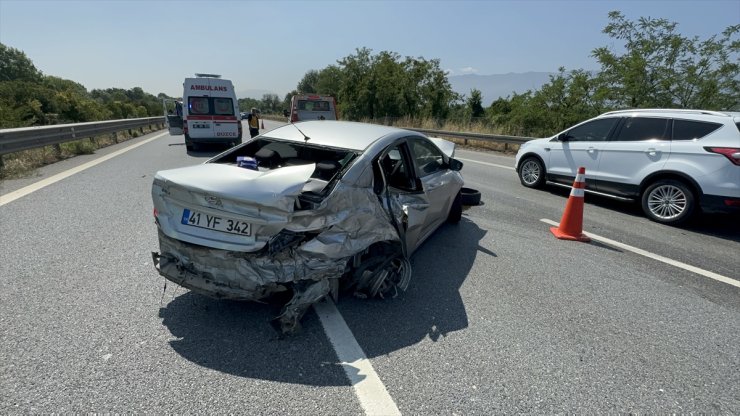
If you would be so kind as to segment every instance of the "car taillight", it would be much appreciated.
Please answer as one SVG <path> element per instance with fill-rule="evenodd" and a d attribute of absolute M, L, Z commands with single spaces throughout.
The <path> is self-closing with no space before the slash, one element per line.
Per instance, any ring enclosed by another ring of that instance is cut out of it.
<path fill-rule="evenodd" d="M 726 157 L 735 165 L 740 166 L 740 148 L 716 147 L 704 147 L 705 150 L 709 152 L 720 154 Z"/>

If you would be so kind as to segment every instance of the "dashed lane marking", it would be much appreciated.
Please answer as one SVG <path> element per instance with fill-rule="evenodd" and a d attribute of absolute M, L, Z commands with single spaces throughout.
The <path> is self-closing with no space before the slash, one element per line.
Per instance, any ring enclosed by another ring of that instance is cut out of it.
<path fill-rule="evenodd" d="M 604 237 L 587 232 L 582 233 L 595 240 L 600 241 L 611 246 L 625 250 L 674 266 L 736 287 L 740 288 L 740 281 L 735 280 L 725 276 L 690 265 L 656 254 Z M 548 219 L 540 219 L 540 221 L 553 226 L 559 226 L 559 223 Z"/>
<path fill-rule="evenodd" d="M 330 298 L 325 299 L 327 300 L 314 304 L 314 308 L 329 339 L 332 344 L 345 372 L 351 383 L 362 408 L 367 415 L 397 415 L 401 414 L 394 401 L 388 392 L 346 323 Z"/>

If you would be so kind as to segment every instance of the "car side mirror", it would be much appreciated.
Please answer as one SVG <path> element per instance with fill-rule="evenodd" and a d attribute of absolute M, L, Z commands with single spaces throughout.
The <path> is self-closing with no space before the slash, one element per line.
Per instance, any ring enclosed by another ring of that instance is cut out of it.
<path fill-rule="evenodd" d="M 453 158 L 449 158 L 449 169 L 450 169 L 454 171 L 459 171 L 461 170 L 463 166 L 463 162 Z"/>

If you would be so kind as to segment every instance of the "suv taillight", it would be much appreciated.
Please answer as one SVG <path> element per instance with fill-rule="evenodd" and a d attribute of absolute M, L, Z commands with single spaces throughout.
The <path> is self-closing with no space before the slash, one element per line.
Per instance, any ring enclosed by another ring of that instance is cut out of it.
<path fill-rule="evenodd" d="M 735 165 L 740 166 L 740 148 L 715 147 L 704 147 L 705 150 L 709 152 L 720 154 L 726 157 Z"/>

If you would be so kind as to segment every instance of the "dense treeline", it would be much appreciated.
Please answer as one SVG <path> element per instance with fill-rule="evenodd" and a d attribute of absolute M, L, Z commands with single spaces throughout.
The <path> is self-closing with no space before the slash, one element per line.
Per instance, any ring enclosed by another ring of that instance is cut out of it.
<path fill-rule="evenodd" d="M 628 108 L 687 108 L 713 110 L 740 110 L 740 25 L 731 26 L 719 34 L 704 40 L 686 37 L 677 32 L 677 24 L 663 19 L 640 18 L 635 22 L 627 20 L 620 12 L 610 12 L 609 21 L 603 32 L 613 38 L 615 45 L 623 41 L 620 54 L 607 47 L 596 48 L 591 54 L 601 66 L 601 71 L 593 73 L 581 69 L 568 71 L 562 68 L 540 90 L 530 91 L 494 101 L 487 111 L 488 119 L 507 133 L 523 135 L 548 135 L 561 130 L 575 123 L 609 110 Z"/>
<path fill-rule="evenodd" d="M 22 127 L 104 120 L 155 116 L 162 115 L 162 98 L 167 96 L 161 94 L 157 97 L 147 93 L 138 87 L 127 90 L 115 88 L 87 91 L 84 86 L 73 81 L 43 74 L 22 51 L 0 43 L 0 128 Z"/>
<path fill-rule="evenodd" d="M 453 92 L 445 73 L 440 67 L 440 60 L 408 57 L 402 58 L 397 53 L 385 51 L 373 55 L 371 49 L 363 48 L 338 61 L 337 65 L 331 65 L 321 70 L 309 70 L 298 84 L 296 89 L 286 96 L 283 105 L 287 108 L 291 95 L 298 93 L 318 93 L 335 96 L 342 118 L 356 120 L 364 118 L 397 117 L 401 116 L 443 118 L 447 117 L 453 105 L 460 97 Z"/>
<path fill-rule="evenodd" d="M 428 61 L 422 58 L 402 58 L 396 53 L 384 51 L 375 55 L 363 48 L 322 70 L 309 70 L 299 82 L 296 89 L 286 96 L 282 106 L 287 109 L 290 96 L 297 93 L 318 93 L 336 96 L 342 118 L 353 120 L 387 117 L 432 118 L 458 122 L 474 120 L 502 133 L 533 136 L 550 135 L 573 124 L 612 109 L 631 108 L 691 108 L 721 110 L 736 108 L 740 102 L 740 39 L 740 25 L 731 26 L 721 33 L 704 40 L 686 37 L 677 32 L 677 24 L 663 19 L 642 18 L 631 22 L 618 12 L 610 12 L 608 25 L 602 31 L 613 39 L 616 51 L 607 47 L 598 48 L 590 53 L 602 67 L 597 73 L 579 69 L 568 71 L 563 68 L 538 90 L 524 92 L 495 100 L 486 109 L 482 102 L 481 92 L 474 89 L 467 98 L 453 92 L 437 60 Z"/>

